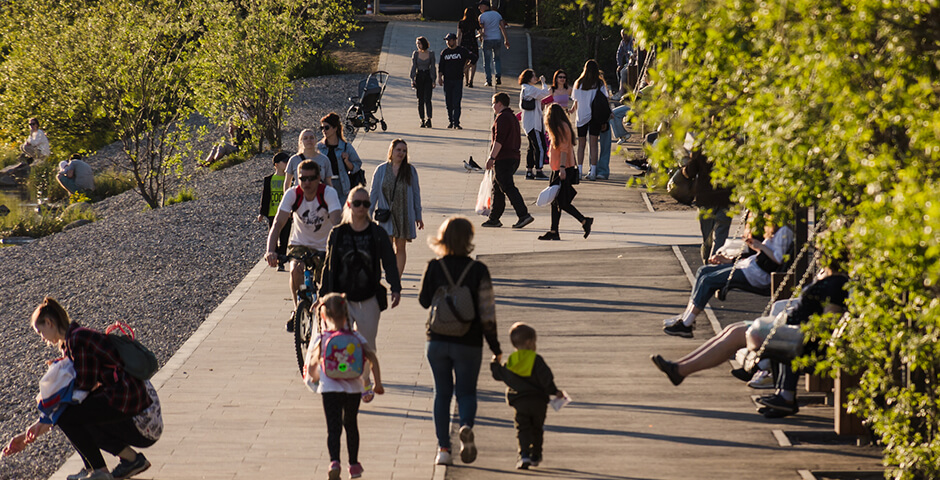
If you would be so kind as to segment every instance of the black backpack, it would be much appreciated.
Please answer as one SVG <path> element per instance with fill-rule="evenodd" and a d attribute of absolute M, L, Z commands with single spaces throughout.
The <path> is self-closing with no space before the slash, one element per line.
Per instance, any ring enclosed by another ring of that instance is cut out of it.
<path fill-rule="evenodd" d="M 612 113 L 609 103 L 608 97 L 603 94 L 599 86 L 591 103 L 591 122 L 597 125 L 601 125 L 601 131 L 606 131 L 605 125 L 609 125 L 608 121 Z"/>

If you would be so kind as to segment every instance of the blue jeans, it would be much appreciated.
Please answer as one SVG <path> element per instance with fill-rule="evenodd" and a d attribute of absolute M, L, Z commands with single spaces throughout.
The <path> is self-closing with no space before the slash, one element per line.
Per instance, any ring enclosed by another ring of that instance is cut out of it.
<path fill-rule="evenodd" d="M 476 387 L 482 360 L 482 348 L 443 341 L 428 341 L 426 345 L 426 355 L 431 368 L 434 381 L 433 419 L 439 447 L 449 449 L 451 445 L 450 436 L 450 411 L 451 399 L 456 393 L 460 425 L 473 426 L 477 407 Z"/>
<path fill-rule="evenodd" d="M 610 173 L 609 164 L 611 153 L 611 130 L 609 127 L 606 131 L 602 131 L 599 136 L 599 150 L 598 161 L 596 167 L 596 176 L 604 178 L 608 178 Z"/>
<path fill-rule="evenodd" d="M 722 247 L 727 239 L 731 227 L 732 219 L 727 208 L 712 210 L 700 208 L 698 214 L 703 241 L 701 249 L 701 254 L 704 262 L 716 253 L 718 249 Z"/>
<path fill-rule="evenodd" d="M 706 265 L 699 268 L 696 273 L 694 285 L 691 296 L 693 305 L 697 308 L 704 309 L 708 302 L 716 292 L 724 287 L 728 282 L 728 278 L 734 265 L 725 263 L 724 265 Z M 750 285 L 742 270 L 735 269 L 730 283 L 731 287 L 746 287 Z"/>
<path fill-rule="evenodd" d="M 503 42 L 499 39 L 494 40 L 484 40 L 482 43 L 482 49 L 484 61 L 484 68 L 486 81 L 490 82 L 492 76 L 491 61 L 494 65 L 496 77 L 501 77 L 501 50 L 503 47 Z"/>
<path fill-rule="evenodd" d="M 613 118 L 609 121 L 613 137 L 618 139 L 624 137 L 628 133 L 624 127 L 623 120 L 630 110 L 630 107 L 626 105 L 621 105 L 621 106 L 614 108 L 612 112 Z"/>

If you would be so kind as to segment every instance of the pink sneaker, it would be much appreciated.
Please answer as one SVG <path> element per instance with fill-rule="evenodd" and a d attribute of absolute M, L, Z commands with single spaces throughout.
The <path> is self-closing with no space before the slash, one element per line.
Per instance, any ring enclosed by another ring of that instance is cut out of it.
<path fill-rule="evenodd" d="M 328 480 L 340 480 L 341 470 L 341 465 L 339 461 L 331 461 L 330 468 L 328 474 Z"/>
<path fill-rule="evenodd" d="M 360 478 L 364 470 L 360 463 L 356 463 L 349 466 L 349 470 L 350 478 Z"/>

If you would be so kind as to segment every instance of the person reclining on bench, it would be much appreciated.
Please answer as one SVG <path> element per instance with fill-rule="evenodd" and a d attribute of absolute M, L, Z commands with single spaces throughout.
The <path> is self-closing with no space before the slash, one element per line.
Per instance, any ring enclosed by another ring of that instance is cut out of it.
<path fill-rule="evenodd" d="M 732 358 L 739 349 L 746 347 L 746 331 L 753 321 L 736 322 L 727 327 L 718 335 L 709 340 L 690 353 L 675 361 L 667 361 L 659 354 L 651 355 L 651 361 L 677 386 L 688 376 L 696 372 L 716 367 Z M 787 323 L 793 325 L 805 323 L 814 315 L 821 314 L 840 313 L 844 311 L 847 292 L 843 289 L 849 278 L 839 271 L 835 261 L 832 267 L 825 268 L 815 282 L 804 288 L 798 299 L 794 302 L 797 306 L 787 317 Z M 792 370 L 791 362 L 780 362 L 780 374 L 776 377 L 778 389 L 774 395 L 765 396 L 757 401 L 765 407 L 758 411 L 768 418 L 779 418 L 796 413 L 798 409 L 795 398 L 798 375 Z M 811 341 L 803 351 L 807 352 L 814 351 L 816 348 Z"/>
<path fill-rule="evenodd" d="M 770 273 L 777 271 L 784 261 L 784 254 L 790 250 L 794 236 L 793 231 L 787 226 L 777 227 L 769 218 L 765 224 L 765 240 L 760 242 L 749 234 L 745 241 L 747 246 L 758 254 L 736 260 L 717 254 L 708 259 L 709 265 L 701 266 L 696 273 L 695 282 L 687 309 L 681 314 L 664 320 L 664 333 L 669 335 L 693 338 L 693 327 L 697 316 L 702 313 L 710 298 L 727 284 L 731 288 L 738 288 L 748 290 L 769 289 L 771 282 Z"/>

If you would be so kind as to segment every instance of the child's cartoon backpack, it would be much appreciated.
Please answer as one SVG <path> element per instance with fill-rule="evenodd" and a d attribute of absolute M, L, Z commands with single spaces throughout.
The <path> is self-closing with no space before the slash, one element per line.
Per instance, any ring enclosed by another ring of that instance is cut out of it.
<path fill-rule="evenodd" d="M 333 379 L 352 379 L 360 377 L 363 373 L 364 355 L 363 347 L 358 337 L 350 330 L 325 331 L 321 339 L 321 349 L 323 360 L 323 371 L 326 376 Z"/>

